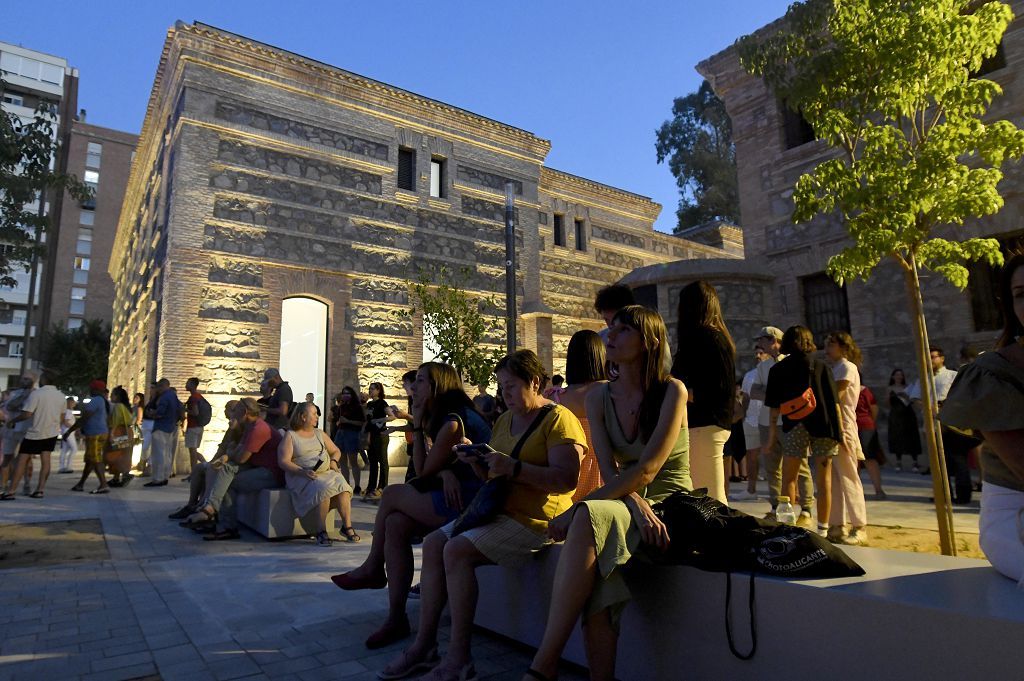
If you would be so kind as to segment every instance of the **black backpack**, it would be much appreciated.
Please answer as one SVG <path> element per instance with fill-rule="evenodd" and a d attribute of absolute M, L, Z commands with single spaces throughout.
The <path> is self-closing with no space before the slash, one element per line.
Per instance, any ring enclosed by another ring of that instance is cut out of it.
<path fill-rule="evenodd" d="M 204 427 L 209 424 L 212 419 L 212 405 L 207 401 L 205 397 L 201 397 L 198 404 L 198 415 L 195 419 L 200 427 Z"/>

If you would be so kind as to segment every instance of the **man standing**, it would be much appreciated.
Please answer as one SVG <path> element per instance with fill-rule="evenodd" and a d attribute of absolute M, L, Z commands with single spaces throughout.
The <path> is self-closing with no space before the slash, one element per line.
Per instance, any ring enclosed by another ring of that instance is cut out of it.
<path fill-rule="evenodd" d="M 7 492 L 9 480 L 13 473 L 16 460 L 18 456 L 22 442 L 30 425 L 28 421 L 23 420 L 15 422 L 15 419 L 21 411 L 35 385 L 35 375 L 27 371 L 20 379 L 18 389 L 12 391 L 3 406 L 7 421 L 3 429 L 2 445 L 3 449 L 3 458 L 0 464 L 0 489 Z M 28 494 L 28 480 L 26 480 L 25 493 Z"/>
<path fill-rule="evenodd" d="M 189 452 L 190 462 L 190 476 L 198 464 L 206 463 L 199 451 L 205 426 L 210 421 L 211 410 L 209 404 L 198 389 L 200 381 L 197 377 L 187 379 L 186 389 L 190 393 L 186 403 L 186 416 L 185 445 Z"/>
<path fill-rule="evenodd" d="M 14 499 L 13 493 L 22 477 L 32 456 L 39 455 L 41 460 L 38 483 L 35 491 L 29 497 L 34 498 L 43 498 L 45 485 L 49 476 L 51 463 L 51 455 L 55 448 L 61 425 L 65 404 L 65 396 L 52 385 L 54 379 L 50 371 L 44 370 L 41 376 L 41 387 L 31 392 L 22 407 L 21 413 L 13 418 L 15 422 L 26 421 L 30 423 L 21 445 L 11 486 L 12 492 L 0 496 L 4 500 Z"/>
<path fill-rule="evenodd" d="M 780 354 L 783 331 L 775 326 L 764 326 L 755 340 L 756 346 L 767 356 L 755 367 L 756 375 L 749 394 L 751 400 L 761 400 L 762 404 L 758 418 L 758 428 L 769 491 L 771 510 L 766 517 L 774 518 L 782 483 L 782 451 L 778 440 L 773 445 L 770 441 L 771 410 L 763 405 L 770 369 L 785 356 Z M 801 510 L 797 524 L 806 527 L 812 524 L 811 510 L 815 502 L 814 491 L 806 458 L 801 459 L 798 475 L 798 487 L 801 499 Z M 827 531 L 827 526 L 819 530 Z M 781 419 L 775 425 L 781 425 Z"/>
<path fill-rule="evenodd" d="M 310 404 L 312 404 L 316 412 L 318 420 L 322 417 L 322 413 L 320 407 L 314 403 L 315 397 L 313 393 L 307 393 L 305 397 L 305 401 Z"/>
<path fill-rule="evenodd" d="M 607 336 L 613 320 L 618 311 L 629 305 L 635 304 L 635 299 L 632 291 L 628 286 L 617 284 L 601 288 L 595 296 L 594 309 L 605 321 L 606 327 L 597 333 L 607 345 Z"/>
<path fill-rule="evenodd" d="M 272 391 L 267 402 L 267 413 L 266 420 L 272 427 L 282 431 L 288 429 L 290 412 L 294 402 L 292 390 L 288 383 L 282 379 L 279 371 L 275 368 L 268 368 L 264 374 L 264 380 Z"/>
<path fill-rule="evenodd" d="M 162 378 L 156 384 L 157 403 L 154 418 L 151 459 L 151 468 L 152 480 L 144 485 L 144 487 L 166 486 L 177 445 L 180 403 L 167 378 Z"/>
<path fill-rule="evenodd" d="M 954 504 L 970 504 L 972 495 L 973 485 L 968 465 L 969 451 L 977 445 L 977 440 L 963 433 L 957 432 L 940 423 L 942 442 L 948 475 L 952 489 L 952 500 Z M 957 375 L 956 371 L 946 368 L 943 348 L 932 345 L 930 349 L 930 360 L 934 383 L 934 393 L 933 402 L 936 412 L 941 408 Z M 909 387 L 908 394 L 913 404 L 921 409 L 922 403 L 921 383 L 919 379 Z"/>
<path fill-rule="evenodd" d="M 105 476 L 103 459 L 109 432 L 107 402 L 103 395 L 107 385 L 103 380 L 95 379 L 89 383 L 90 399 L 83 401 L 80 407 L 80 415 L 73 426 L 68 429 L 62 437 L 66 441 L 77 430 L 81 430 L 85 446 L 83 473 L 78 483 L 72 487 L 72 491 L 83 491 L 85 482 L 91 472 L 95 471 L 100 484 L 91 494 L 108 494 L 109 490 Z"/>

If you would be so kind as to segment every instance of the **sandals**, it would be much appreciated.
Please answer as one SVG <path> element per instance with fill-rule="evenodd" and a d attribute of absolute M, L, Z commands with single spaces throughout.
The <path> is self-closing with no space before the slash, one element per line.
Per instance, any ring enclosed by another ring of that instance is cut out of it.
<path fill-rule="evenodd" d="M 80 484 L 78 484 L 69 489 L 71 490 L 70 491 L 76 492 L 80 492 L 84 491 L 84 487 Z"/>
<path fill-rule="evenodd" d="M 476 681 L 478 678 L 473 663 L 469 662 L 457 670 L 438 666 L 434 668 L 431 672 L 420 678 L 424 681 Z"/>
<path fill-rule="evenodd" d="M 16 498 L 15 494 L 10 492 L 6 492 L 0 495 L 0 501 L 6 501 L 15 500 Z"/>
<path fill-rule="evenodd" d="M 38 490 L 29 495 L 30 498 L 39 499 L 44 498 L 44 494 L 42 490 Z"/>
<path fill-rule="evenodd" d="M 104 486 L 88 492 L 93 495 L 106 494 L 110 492 L 109 486 Z"/>
<path fill-rule="evenodd" d="M 429 671 L 436 667 L 441 662 L 436 646 L 428 652 L 423 660 L 413 660 L 407 650 L 402 652 L 400 658 L 377 673 L 378 678 L 386 681 L 405 678 L 415 674 Z"/>
<path fill-rule="evenodd" d="M 361 537 L 356 532 L 352 526 L 348 526 L 346 527 L 342 527 L 341 530 L 347 541 L 351 543 L 356 543 L 361 541 Z"/>
<path fill-rule="evenodd" d="M 333 542 L 330 538 L 326 530 L 317 532 L 315 539 L 318 546 L 329 547 L 333 545 Z"/>
<path fill-rule="evenodd" d="M 232 540 L 240 538 L 240 533 L 234 529 L 224 529 L 204 536 L 203 539 L 207 541 L 213 541 Z"/>

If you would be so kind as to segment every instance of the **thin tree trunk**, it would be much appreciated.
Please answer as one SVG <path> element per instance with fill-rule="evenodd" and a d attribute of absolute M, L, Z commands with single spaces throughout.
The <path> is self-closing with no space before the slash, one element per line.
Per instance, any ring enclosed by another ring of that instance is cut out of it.
<path fill-rule="evenodd" d="M 922 411 L 930 465 L 941 551 L 945 555 L 956 555 L 955 536 L 948 479 L 934 399 L 935 391 L 933 373 L 931 367 L 929 343 L 916 261 L 912 256 L 904 273 L 911 307 L 918 368 L 920 379 Z"/>

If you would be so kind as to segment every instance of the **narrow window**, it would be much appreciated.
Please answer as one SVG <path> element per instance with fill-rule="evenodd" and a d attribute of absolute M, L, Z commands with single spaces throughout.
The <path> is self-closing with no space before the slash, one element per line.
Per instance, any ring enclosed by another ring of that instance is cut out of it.
<path fill-rule="evenodd" d="M 67 318 L 67 327 L 70 331 L 81 327 L 83 322 L 82 318 Z"/>
<path fill-rule="evenodd" d="M 415 150 L 407 148 L 399 148 L 398 155 L 398 169 L 397 188 L 410 191 L 415 191 Z"/>
<path fill-rule="evenodd" d="M 812 127 L 803 115 L 801 111 L 792 109 L 784 102 L 779 102 L 783 120 L 783 128 L 785 148 L 790 150 L 815 140 L 816 136 Z"/>
<path fill-rule="evenodd" d="M 430 197 L 443 198 L 445 195 L 445 168 L 446 164 L 444 158 L 434 157 L 431 159 L 430 172 Z"/>
<path fill-rule="evenodd" d="M 87 256 L 91 255 L 92 237 L 92 230 L 86 229 L 80 229 L 79 232 L 76 245 L 76 255 L 81 256 Z"/>
<path fill-rule="evenodd" d="M 87 144 L 87 151 L 85 164 L 87 168 L 99 169 L 101 160 L 102 148 L 101 144 L 91 142 Z"/>
<path fill-rule="evenodd" d="M 850 325 L 846 287 L 840 286 L 824 272 L 802 278 L 806 325 L 813 333 L 816 341 L 823 347 L 825 335 L 834 331 L 851 331 Z"/>
<path fill-rule="evenodd" d="M 581 219 L 574 220 L 575 234 L 575 242 L 576 250 L 581 251 L 586 251 L 585 228 L 585 221 Z"/>
<path fill-rule="evenodd" d="M 80 213 L 79 225 L 85 225 L 90 226 L 94 225 L 95 215 L 94 210 L 81 210 Z"/>
<path fill-rule="evenodd" d="M 556 213 L 553 217 L 554 244 L 557 246 L 566 246 L 566 238 L 564 224 L 564 216 Z"/>

